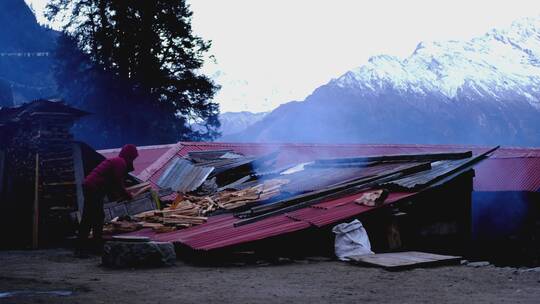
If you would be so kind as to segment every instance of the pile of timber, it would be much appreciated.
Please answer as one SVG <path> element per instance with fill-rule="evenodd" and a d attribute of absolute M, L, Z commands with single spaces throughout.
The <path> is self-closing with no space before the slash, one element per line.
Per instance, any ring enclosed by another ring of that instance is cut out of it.
<path fill-rule="evenodd" d="M 206 222 L 210 213 L 219 209 L 225 209 L 229 210 L 243 206 L 249 203 L 259 202 L 279 195 L 281 186 L 287 184 L 289 180 L 277 179 L 269 180 L 252 187 L 237 191 L 223 191 L 212 196 L 198 196 L 179 194 L 171 205 L 161 210 L 154 210 L 143 212 L 134 216 L 132 220 L 120 220 L 116 219 L 107 225 L 105 231 L 111 233 L 122 233 L 134 231 L 144 228 L 150 228 L 159 233 L 172 231 L 202 224 Z M 130 191 L 146 189 L 147 186 L 142 184 L 131 188 Z"/>
<path fill-rule="evenodd" d="M 213 196 L 213 199 L 217 204 L 219 208 L 230 210 L 243 206 L 247 204 L 267 200 L 280 194 L 281 187 L 289 182 L 289 180 L 283 179 L 273 179 L 264 182 L 253 187 L 238 191 L 222 191 Z"/>
<path fill-rule="evenodd" d="M 135 219 L 140 223 L 142 228 L 151 228 L 157 232 L 166 232 L 198 225 L 207 221 L 207 217 L 195 215 L 195 208 L 190 208 L 185 208 L 172 209 L 171 207 L 164 208 L 163 210 L 157 210 L 144 212 L 134 216 Z"/>

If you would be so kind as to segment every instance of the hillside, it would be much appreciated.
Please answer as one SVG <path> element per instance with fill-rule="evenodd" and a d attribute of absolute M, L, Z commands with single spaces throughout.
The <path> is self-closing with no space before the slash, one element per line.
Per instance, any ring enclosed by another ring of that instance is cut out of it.
<path fill-rule="evenodd" d="M 57 33 L 38 24 L 33 13 L 23 0 L 0 0 L 0 79 L 8 83 L 12 86 L 15 103 L 19 103 L 40 97 L 49 97 L 55 94 L 56 86 L 51 74 L 52 58 L 48 52 L 54 50 Z"/>

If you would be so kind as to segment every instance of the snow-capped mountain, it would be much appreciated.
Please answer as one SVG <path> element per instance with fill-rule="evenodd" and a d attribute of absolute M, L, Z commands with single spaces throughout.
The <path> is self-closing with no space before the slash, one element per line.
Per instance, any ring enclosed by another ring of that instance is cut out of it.
<path fill-rule="evenodd" d="M 58 33 L 39 25 L 33 13 L 24 0 L 0 0 L 0 81 L 8 83 L 11 88 L 14 103 L 17 104 L 41 97 L 50 97 L 56 95 L 56 84 L 54 80 L 52 71 L 53 59 L 52 53 Z"/>
<path fill-rule="evenodd" d="M 496 29 L 469 41 L 421 42 L 411 55 L 404 59 L 386 55 L 372 57 L 367 63 L 318 88 L 302 102 L 294 102 L 283 105 L 237 137 L 238 140 L 253 141 L 352 142 L 435 143 L 540 145 L 540 17 L 520 19 L 506 29 Z"/>
<path fill-rule="evenodd" d="M 220 130 L 223 136 L 229 135 L 244 131 L 247 128 L 264 118 L 264 116 L 268 114 L 268 112 L 258 113 L 253 113 L 245 111 L 240 112 L 227 112 L 220 114 L 219 118 L 221 125 Z"/>
<path fill-rule="evenodd" d="M 441 93 L 450 99 L 456 98 L 464 90 L 476 97 L 486 97 L 501 101 L 509 95 L 525 98 L 535 107 L 540 108 L 540 18 L 526 18 L 515 22 L 506 30 L 493 30 L 481 37 L 465 42 L 456 41 L 424 43 L 420 43 L 412 55 L 404 60 L 385 55 L 372 57 L 366 65 L 349 72 L 332 82 L 336 85 L 345 88 L 353 88 L 375 93 L 385 85 L 390 86 L 404 93 L 420 94 Z"/>

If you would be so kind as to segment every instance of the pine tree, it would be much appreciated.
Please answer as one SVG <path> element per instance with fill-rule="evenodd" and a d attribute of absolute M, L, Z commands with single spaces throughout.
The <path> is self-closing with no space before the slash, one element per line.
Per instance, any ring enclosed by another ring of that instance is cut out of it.
<path fill-rule="evenodd" d="M 48 19 L 58 21 L 64 19 L 64 36 L 59 39 L 55 72 L 57 80 L 65 98 L 94 113 L 93 123 L 88 123 L 83 129 L 91 134 L 102 131 L 106 133 L 106 145 L 120 145 L 126 142 L 141 144 L 168 143 L 179 140 L 211 140 L 219 135 L 218 106 L 212 99 L 219 88 L 207 77 L 198 72 L 204 62 L 204 56 L 208 51 L 211 44 L 192 33 L 191 22 L 192 13 L 184 0 L 124 0 L 120 1 L 104 0 L 52 0 L 48 6 Z M 204 126 L 193 130 L 193 124 Z M 103 138 L 98 144 L 104 146 Z M 98 139 L 89 142 L 96 144 Z"/>

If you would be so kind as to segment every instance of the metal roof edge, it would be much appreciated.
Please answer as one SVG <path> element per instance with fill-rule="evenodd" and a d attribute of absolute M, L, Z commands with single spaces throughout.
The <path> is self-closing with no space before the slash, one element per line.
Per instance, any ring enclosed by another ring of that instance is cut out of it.
<path fill-rule="evenodd" d="M 170 149 L 161 156 L 153 163 L 142 171 L 137 177 L 143 181 L 147 181 L 158 171 L 169 162 L 169 160 L 175 156 L 184 146 L 184 142 L 179 142 L 173 145 Z"/>
<path fill-rule="evenodd" d="M 240 147 L 266 147 L 271 146 L 276 147 L 304 147 L 313 148 L 317 147 L 326 148 L 365 148 L 382 149 L 386 148 L 419 149 L 435 149 L 439 148 L 444 150 L 447 149 L 457 149 L 472 150 L 489 149 L 491 146 L 479 145 L 438 144 L 390 144 L 356 143 L 343 144 L 315 143 L 290 143 L 284 142 L 280 143 L 276 142 L 183 142 L 185 146 L 208 147 L 219 147 L 223 148 Z M 501 146 L 499 150 L 489 158 L 493 159 L 524 158 L 540 158 L 540 147 L 529 147 Z"/>
<path fill-rule="evenodd" d="M 168 147 L 170 148 L 174 147 L 179 143 L 175 143 L 175 144 L 152 145 L 146 146 L 137 146 L 137 149 L 140 150 L 147 150 L 164 148 Z M 97 150 L 97 152 L 101 154 L 106 153 L 118 153 L 120 152 L 122 148 L 111 148 L 109 149 L 105 149 Z"/>

